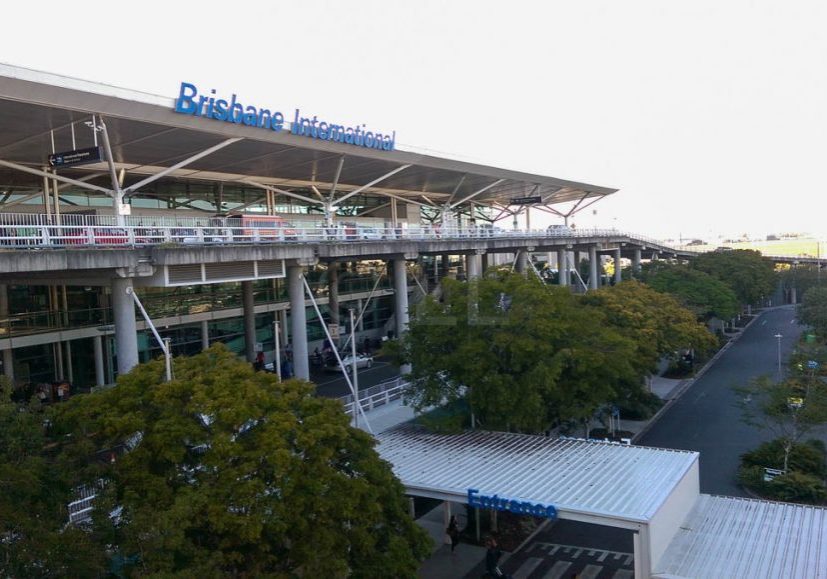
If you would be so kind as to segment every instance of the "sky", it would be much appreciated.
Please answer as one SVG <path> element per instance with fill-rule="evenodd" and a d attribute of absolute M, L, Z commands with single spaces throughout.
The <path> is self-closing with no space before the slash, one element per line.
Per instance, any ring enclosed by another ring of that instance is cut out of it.
<path fill-rule="evenodd" d="M 288 111 L 297 107 L 322 117 L 397 132 L 397 147 L 620 189 L 572 219 L 577 227 L 614 227 L 654 237 L 692 239 L 805 232 L 827 237 L 827 203 L 825 199 L 827 135 L 827 3 L 821 1 L 677 0 L 479 1 L 333 1 L 311 0 L 204 2 L 89 0 L 77 5 L 51 1 L 11 3 L 3 8 L 4 30 L 0 62 L 175 97 L 181 81 L 239 95 L 239 100 Z M 542 221 L 537 210 L 531 224 Z"/>

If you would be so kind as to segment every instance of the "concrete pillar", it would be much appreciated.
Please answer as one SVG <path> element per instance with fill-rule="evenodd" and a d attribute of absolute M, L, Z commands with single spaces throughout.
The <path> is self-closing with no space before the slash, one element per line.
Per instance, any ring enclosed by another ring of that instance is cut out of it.
<path fill-rule="evenodd" d="M 14 378 L 13 357 L 11 349 L 2 350 L 3 374 L 14 384 Z M 0 284 L 0 319 L 6 320 L 9 314 L 7 290 L 7 285 L 3 284 Z"/>
<path fill-rule="evenodd" d="M 567 286 L 569 281 L 568 279 L 567 256 L 567 251 L 563 248 L 557 250 L 557 262 L 558 276 L 559 280 L 558 283 L 560 286 Z"/>
<path fill-rule="evenodd" d="M 364 331 L 364 316 L 362 316 L 359 320 L 358 324 L 357 325 L 357 331 L 362 332 Z M 358 298 L 357 303 L 358 311 L 361 313 L 364 306 L 363 300 Z"/>
<path fill-rule="evenodd" d="M 65 368 L 66 378 L 70 383 L 74 383 L 74 376 L 72 358 L 72 352 L 71 341 L 67 340 L 64 344 L 65 344 Z"/>
<path fill-rule="evenodd" d="M 393 278 L 395 294 L 395 303 L 396 333 L 397 337 L 401 337 L 407 329 L 409 317 L 408 308 L 408 294 L 407 279 L 406 260 L 402 258 L 393 260 Z"/>
<path fill-rule="evenodd" d="M 622 281 L 621 268 L 621 249 L 616 249 L 614 253 L 614 277 L 615 283 L 619 283 Z"/>
<path fill-rule="evenodd" d="M 288 343 L 289 339 L 290 332 L 287 321 L 287 309 L 277 310 L 277 313 L 281 335 L 280 343 L 282 347 Z"/>
<path fill-rule="evenodd" d="M 201 323 L 201 334 L 202 350 L 208 349 L 210 345 L 209 338 L 209 321 L 204 319 Z"/>
<path fill-rule="evenodd" d="M 115 342 L 117 354 L 117 370 L 119 375 L 126 374 L 139 363 L 136 320 L 135 315 L 135 305 L 131 293 L 133 285 L 131 278 L 115 278 L 112 282 L 112 300 L 113 317 L 115 328 Z"/>
<path fill-rule="evenodd" d="M 485 254 L 480 255 L 480 259 L 481 275 L 484 275 L 485 271 L 490 267 L 489 262 L 489 257 L 487 253 L 483 253 Z"/>
<path fill-rule="evenodd" d="M 393 278 L 395 294 L 395 305 L 396 335 L 398 339 L 407 331 L 409 316 L 406 260 L 402 258 L 393 260 Z M 410 365 L 405 364 L 400 367 L 400 373 L 404 375 L 410 373 L 411 369 Z"/>
<path fill-rule="evenodd" d="M 310 380 L 309 367 L 304 287 L 301 277 L 303 268 L 299 266 L 289 266 L 287 270 L 288 291 L 291 310 L 291 341 L 293 356 L 294 377 L 305 380 Z"/>
<path fill-rule="evenodd" d="M 526 250 L 521 249 L 517 251 L 516 257 L 516 261 L 515 270 L 525 276 L 527 274 L 528 264 L 528 254 Z"/>
<path fill-rule="evenodd" d="M 590 289 L 598 289 L 600 281 L 599 273 L 597 249 L 596 246 L 589 246 L 589 264 L 590 268 L 589 281 L 589 285 Z"/>
<path fill-rule="evenodd" d="M 632 264 L 632 276 L 636 279 L 639 275 L 641 270 L 641 249 L 639 248 L 634 249 Z"/>
<path fill-rule="evenodd" d="M 93 339 L 94 361 L 95 369 L 95 382 L 96 386 L 101 386 L 105 385 L 105 374 L 103 342 L 103 336 L 94 336 Z"/>
<path fill-rule="evenodd" d="M 794 286 L 790 288 L 790 303 L 794 305 L 797 304 L 797 290 L 795 286 Z"/>
<path fill-rule="evenodd" d="M 339 266 L 337 262 L 328 262 L 328 288 L 330 323 L 338 326 L 340 322 L 339 317 L 339 303 L 338 276 Z M 333 336 L 334 340 L 338 340 L 338 336 Z"/>
<path fill-rule="evenodd" d="M 255 311 L 254 302 L 253 286 L 251 281 L 246 281 L 241 283 L 242 295 L 243 319 L 245 342 L 245 353 L 248 362 L 253 363 L 256 359 L 256 350 L 255 352 L 256 338 Z"/>
<path fill-rule="evenodd" d="M 449 270 L 450 264 L 450 258 L 449 254 L 442 254 L 441 259 L 441 268 L 443 277 L 447 276 Z"/>
<path fill-rule="evenodd" d="M 477 279 L 481 277 L 481 256 L 475 253 L 466 255 L 467 269 L 467 276 L 468 280 Z"/>

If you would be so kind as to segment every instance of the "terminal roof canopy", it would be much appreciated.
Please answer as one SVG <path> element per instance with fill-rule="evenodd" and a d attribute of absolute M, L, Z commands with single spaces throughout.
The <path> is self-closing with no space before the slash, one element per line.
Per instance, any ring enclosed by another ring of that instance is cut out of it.
<path fill-rule="evenodd" d="M 730 497 L 701 495 L 690 514 L 673 539 L 654 572 L 653 577 L 740 578 L 774 577 L 781 578 L 814 578 L 827 576 L 827 508 Z"/>
<path fill-rule="evenodd" d="M 393 465 L 394 472 L 411 494 L 463 502 L 469 488 L 478 489 L 481 494 L 555 506 L 562 517 L 575 518 L 579 514 L 623 521 L 647 522 L 654 515 L 681 479 L 698 459 L 699 453 L 596 442 L 487 431 L 471 431 L 456 435 L 435 434 L 413 426 L 401 426 L 379 434 L 378 453 Z"/>
<path fill-rule="evenodd" d="M 510 199 L 527 196 L 540 196 L 544 205 L 587 202 L 613 193 L 615 189 L 400 150 L 382 151 L 290 134 L 289 130 L 275 131 L 175 113 L 172 99 L 5 65 L 0 65 L 0 159 L 41 168 L 49 154 L 93 146 L 93 132 L 87 124 L 94 115 L 104 118 L 112 141 L 114 161 L 130 175 L 150 175 L 230 138 L 244 138 L 175 172 L 171 176 L 186 180 L 234 182 L 251 180 L 281 188 L 316 188 L 324 195 L 335 185 L 340 195 L 364 186 L 401 167 L 408 166 L 383 180 L 367 192 L 390 193 L 421 204 L 438 206 L 466 199 L 488 205 L 507 205 Z M 0 189 L 28 184 L 36 187 L 39 178 L 2 167 L 0 171 Z M 63 170 L 69 176 L 108 169 L 104 163 Z M 102 185 L 109 176 L 102 175 Z"/>

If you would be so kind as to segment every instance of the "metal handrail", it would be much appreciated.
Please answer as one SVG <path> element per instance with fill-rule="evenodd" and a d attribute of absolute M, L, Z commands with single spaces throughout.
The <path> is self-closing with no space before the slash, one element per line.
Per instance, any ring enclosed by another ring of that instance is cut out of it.
<path fill-rule="evenodd" d="M 400 376 L 359 391 L 359 400 L 363 409 L 367 412 L 403 397 L 405 390 L 410 383 Z M 342 403 L 344 407 L 345 413 L 352 416 L 353 411 L 355 407 L 352 394 L 338 398 Z"/>
<path fill-rule="evenodd" d="M 210 218 L 184 217 L 129 217 L 125 225 L 116 225 L 112 216 L 83 215 L 48 215 L 0 213 L 0 248 L 24 249 L 28 248 L 125 247 L 164 245 L 205 245 L 283 243 L 328 243 L 412 240 L 416 241 L 486 239 L 574 239 L 596 237 L 630 238 L 671 250 L 675 250 L 652 238 L 614 229 L 547 229 L 509 230 L 478 226 L 460 227 L 442 227 L 430 224 L 398 227 L 306 226 L 247 224 L 239 226 L 220 226 L 210 222 Z"/>

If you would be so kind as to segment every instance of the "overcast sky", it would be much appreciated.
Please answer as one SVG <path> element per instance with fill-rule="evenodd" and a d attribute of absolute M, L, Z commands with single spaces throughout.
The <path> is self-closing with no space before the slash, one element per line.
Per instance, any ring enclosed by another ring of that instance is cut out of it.
<path fill-rule="evenodd" d="M 827 234 L 827 201 L 825 197 L 827 141 L 827 3 L 823 1 L 673 0 L 594 0 L 530 2 L 362 1 L 181 2 L 177 1 L 14 2 L 4 6 L 0 61 L 174 97 L 182 80 L 226 94 L 235 91 L 241 101 L 289 112 L 294 108 L 324 117 L 397 132 L 397 146 L 621 189 L 573 219 L 577 226 L 613 226 L 659 237 L 700 237 L 804 231 Z"/>

